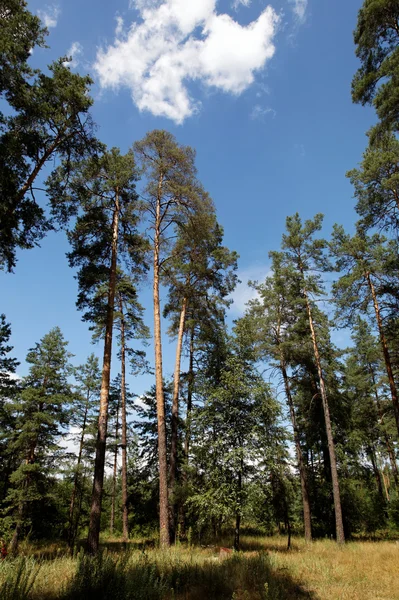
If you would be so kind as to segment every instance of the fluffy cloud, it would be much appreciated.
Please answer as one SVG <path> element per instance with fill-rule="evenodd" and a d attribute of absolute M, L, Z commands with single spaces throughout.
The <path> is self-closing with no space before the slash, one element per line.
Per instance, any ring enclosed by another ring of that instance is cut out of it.
<path fill-rule="evenodd" d="M 56 27 L 58 22 L 58 18 L 60 14 L 60 8 L 56 4 L 51 6 L 47 6 L 43 9 L 37 11 L 39 16 L 46 28 L 52 28 Z"/>
<path fill-rule="evenodd" d="M 254 80 L 256 71 L 262 69 L 275 52 L 273 41 L 279 18 L 269 5 L 256 20 L 243 27 L 228 15 L 216 13 L 216 0 L 136 0 L 134 7 L 139 13 L 141 21 L 126 28 L 122 20 L 118 18 L 114 43 L 98 51 L 94 68 L 98 75 L 101 87 L 117 90 L 122 87 L 130 88 L 134 102 L 141 112 L 146 110 L 157 116 L 165 116 L 180 124 L 199 109 L 199 103 L 191 97 L 187 86 L 190 81 L 198 81 L 206 86 L 237 95 L 243 92 Z"/>
<path fill-rule="evenodd" d="M 83 52 L 83 46 L 78 42 L 73 42 L 66 54 L 68 57 L 72 57 L 72 60 L 68 61 L 62 64 L 70 66 L 72 68 L 76 68 L 79 64 L 80 60 L 79 58 Z"/>
<path fill-rule="evenodd" d="M 297 18 L 300 22 L 304 22 L 306 18 L 306 12 L 308 4 L 308 0 L 289 0 L 292 5 L 293 3 L 293 11 Z"/>

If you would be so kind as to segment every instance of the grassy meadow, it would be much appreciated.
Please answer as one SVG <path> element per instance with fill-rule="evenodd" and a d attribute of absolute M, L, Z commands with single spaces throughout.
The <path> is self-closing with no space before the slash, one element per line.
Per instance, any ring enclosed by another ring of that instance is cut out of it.
<path fill-rule="evenodd" d="M 64 547 L 55 545 L 37 547 L 26 544 L 20 557 L 14 560 L 8 558 L 0 564 L 0 600 L 95 600 L 301 600 L 399 600 L 399 544 L 394 541 L 368 542 L 350 542 L 341 548 L 329 540 L 317 541 L 308 546 L 300 539 L 294 537 L 291 550 L 287 551 L 285 538 L 244 536 L 242 540 L 242 551 L 234 554 L 220 553 L 218 546 L 200 547 L 188 547 L 183 544 L 164 552 L 140 540 L 133 540 L 126 551 L 118 539 L 106 540 L 99 560 L 84 556 L 82 551 L 75 557 L 68 556 Z"/>

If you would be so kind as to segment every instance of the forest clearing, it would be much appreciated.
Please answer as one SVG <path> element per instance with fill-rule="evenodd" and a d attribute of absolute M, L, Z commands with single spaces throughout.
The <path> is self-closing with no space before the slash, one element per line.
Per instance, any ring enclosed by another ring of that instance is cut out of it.
<path fill-rule="evenodd" d="M 399 600 L 399 1 L 393 0 L 173 0 L 72 0 L 46 5 L 43 0 L 0 0 L 0 515 L 0 600 Z"/>
<path fill-rule="evenodd" d="M 101 567 L 92 565 L 98 561 L 82 554 L 75 558 L 65 556 L 65 548 L 54 545 L 35 547 L 27 544 L 22 553 L 27 559 L 24 571 L 28 586 L 33 582 L 32 590 L 25 596 L 22 583 L 17 584 L 21 594 L 12 591 L 13 571 L 18 572 L 19 562 L 0 565 L 0 587 L 7 576 L 10 584 L 2 599 L 9 600 L 24 598 L 28 600 L 114 600 L 283 600 L 397 600 L 399 596 L 399 573 L 397 567 L 399 545 L 396 541 L 364 542 L 350 542 L 342 549 L 330 540 L 322 540 L 307 544 L 300 538 L 293 538 L 291 550 L 287 550 L 286 538 L 282 536 L 269 537 L 244 535 L 242 539 L 242 551 L 235 554 L 221 554 L 218 546 L 214 545 L 204 548 L 193 546 L 189 548 L 184 544 L 175 546 L 166 552 L 155 549 L 138 538 L 131 541 L 127 553 L 121 550 L 123 543 L 117 538 L 104 541 Z M 89 562 L 77 566 L 83 560 Z M 219 544 L 228 540 L 220 539 Z"/>

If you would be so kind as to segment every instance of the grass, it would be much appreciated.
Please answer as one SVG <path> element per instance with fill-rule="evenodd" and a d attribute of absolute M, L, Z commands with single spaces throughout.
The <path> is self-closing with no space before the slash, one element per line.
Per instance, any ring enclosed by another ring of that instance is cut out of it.
<path fill-rule="evenodd" d="M 24 552 L 30 556 L 0 563 L 0 600 L 92 600 L 222 600 L 399 600 L 399 545 L 395 542 L 350 542 L 341 548 L 329 540 L 317 541 L 307 546 L 302 540 L 294 538 L 290 552 L 286 548 L 286 539 L 277 537 L 242 536 L 242 552 L 221 557 L 215 548 L 188 548 L 182 545 L 163 552 L 145 545 L 142 540 L 132 542 L 127 552 L 122 551 L 123 545 L 117 540 L 107 540 L 107 547 L 99 559 L 86 558 L 82 552 L 75 558 L 68 557 L 60 546 L 50 546 L 39 548 L 25 547 Z"/>

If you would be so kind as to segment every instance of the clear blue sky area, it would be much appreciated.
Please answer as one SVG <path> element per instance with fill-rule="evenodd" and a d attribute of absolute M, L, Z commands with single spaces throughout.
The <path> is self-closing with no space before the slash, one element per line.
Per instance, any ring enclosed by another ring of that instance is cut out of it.
<path fill-rule="evenodd" d="M 225 230 L 225 243 L 240 254 L 239 275 L 245 285 L 248 278 L 261 278 L 268 272 L 268 252 L 279 247 L 286 216 L 298 211 L 306 219 L 321 211 L 325 214 L 325 235 L 336 221 L 351 229 L 355 220 L 353 192 L 344 174 L 358 163 L 366 145 L 365 133 L 376 119 L 371 109 L 351 104 L 351 80 L 358 66 L 352 36 L 361 0 L 271 0 L 271 10 L 265 0 L 162 0 L 145 0 L 106 2 L 102 0 L 61 0 L 57 6 L 31 0 L 29 10 L 40 13 L 50 26 L 49 50 L 34 50 L 32 63 L 43 66 L 74 49 L 72 67 L 82 74 L 90 73 L 95 81 L 93 116 L 98 125 L 98 136 L 110 146 L 119 146 L 124 151 L 153 128 L 168 128 L 180 142 L 195 147 L 200 179 L 215 201 L 218 217 Z M 77 363 L 82 363 L 93 349 L 101 357 L 101 345 L 92 346 L 90 332 L 75 307 L 77 284 L 64 256 L 68 246 L 63 232 L 47 236 L 40 248 L 19 253 L 15 274 L 0 274 L 2 300 L 0 308 L 12 325 L 12 342 L 21 364 L 19 374 L 26 374 L 24 360 L 27 350 L 53 326 L 60 325 Z M 249 293 L 243 284 L 237 290 L 231 318 L 239 317 Z M 150 278 L 141 291 L 148 326 L 152 327 Z M 175 344 L 165 340 L 165 374 L 172 374 Z M 152 383 L 151 376 L 130 380 L 131 390 L 140 393 Z M 152 347 L 148 349 L 149 359 L 153 362 Z M 114 375 L 118 366 L 114 360 Z"/>

